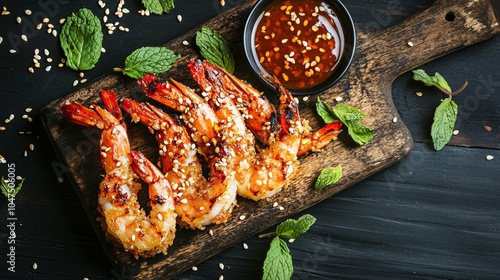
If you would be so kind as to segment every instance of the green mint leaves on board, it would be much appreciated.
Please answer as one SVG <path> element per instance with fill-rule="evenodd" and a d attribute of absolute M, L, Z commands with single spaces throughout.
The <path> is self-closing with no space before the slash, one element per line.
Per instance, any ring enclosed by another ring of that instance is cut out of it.
<path fill-rule="evenodd" d="M 168 13 L 169 12 L 175 7 L 174 2 L 174 0 L 142 0 L 144 7 L 152 13 L 160 15 L 164 13 Z"/>
<path fill-rule="evenodd" d="M 373 139 L 374 134 L 373 130 L 365 126 L 359 122 L 361 119 L 365 118 L 365 114 L 360 110 L 356 108 L 340 103 L 336 104 L 333 109 L 328 104 L 324 102 L 318 97 L 317 101 L 316 106 L 317 111 L 320 116 L 326 123 L 330 123 L 337 120 L 341 121 L 348 129 L 348 133 L 354 141 L 360 145 L 364 145 Z"/>
<path fill-rule="evenodd" d="M 170 49 L 163 47 L 142 47 L 131 53 L 126 59 L 124 68 L 115 68 L 114 71 L 121 71 L 125 74 L 133 78 L 138 79 L 148 73 L 153 74 L 163 73 L 169 70 L 174 62 L 182 56 L 176 54 Z"/>
<path fill-rule="evenodd" d="M 273 280 L 277 279 L 282 280 L 287 280 L 291 279 L 293 272 L 292 256 L 286 242 L 282 238 L 296 239 L 307 231 L 315 222 L 316 218 L 309 214 L 305 214 L 296 220 L 292 219 L 288 219 L 277 226 L 276 231 L 271 233 L 260 235 L 260 238 L 264 237 L 275 236 L 271 243 L 263 265 L 263 280 Z"/>
<path fill-rule="evenodd" d="M 18 186 L 13 187 L 15 180 L 14 178 L 10 178 L 6 180 L 2 177 L 1 179 L 0 186 L 2 193 L 8 198 L 12 198 L 10 197 L 16 196 L 22 187 L 25 179 L 23 177 L 21 180 L 17 185 Z"/>
<path fill-rule="evenodd" d="M 431 136 L 433 143 L 434 149 L 438 151 L 442 149 L 450 140 L 453 134 L 454 127 L 458 116 L 458 106 L 451 98 L 464 90 L 467 85 L 467 80 L 457 91 L 453 92 L 443 76 L 436 72 L 434 76 L 430 76 L 422 69 L 412 70 L 414 80 L 423 82 L 427 86 L 435 86 L 449 97 L 441 101 L 440 105 L 436 108 L 431 129 Z"/>
<path fill-rule="evenodd" d="M 235 61 L 233 56 L 229 48 L 227 43 L 221 35 L 217 30 L 212 30 L 208 27 L 204 26 L 200 30 L 196 32 L 196 45 L 200 48 L 200 53 L 206 60 L 215 65 L 223 68 L 230 73 L 233 73 L 235 68 Z"/>
<path fill-rule="evenodd" d="M 317 190 L 321 190 L 327 187 L 328 186 L 336 183 L 341 179 L 342 175 L 342 167 L 339 163 L 339 165 L 335 167 L 330 167 L 323 169 L 320 173 L 320 174 L 316 180 L 314 187 Z"/>
<path fill-rule="evenodd" d="M 93 68 L 100 57 L 101 53 L 103 37 L 101 23 L 98 17 L 93 14 L 89 9 L 83 8 L 68 17 L 61 29 L 60 38 L 60 43 L 66 57 L 66 63 L 71 69 L 78 70 L 89 70 Z"/>

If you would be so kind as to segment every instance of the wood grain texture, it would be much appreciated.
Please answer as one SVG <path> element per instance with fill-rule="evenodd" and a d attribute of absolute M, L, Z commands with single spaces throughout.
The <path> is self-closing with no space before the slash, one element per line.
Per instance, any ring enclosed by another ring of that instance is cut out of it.
<path fill-rule="evenodd" d="M 392 102 L 390 87 L 394 78 L 406 71 L 447 53 L 486 39 L 499 32 L 498 25 L 488 1 L 456 1 L 451 4 L 439 0 L 428 9 L 393 27 L 378 32 L 358 31 L 359 43 L 355 61 L 346 76 L 335 86 L 319 95 L 325 101 L 334 105 L 335 97 L 342 96 L 346 103 L 362 109 L 368 116 L 365 123 L 377 131 L 374 140 L 365 146 L 357 147 L 344 136 L 320 153 L 312 154 L 301 159 L 301 171 L 289 188 L 269 201 L 255 202 L 240 199 L 232 219 L 225 225 L 208 227 L 216 233 L 212 238 L 207 232 L 179 230 L 177 237 L 167 256 L 159 256 L 149 259 L 134 260 L 132 256 L 107 243 L 97 221 L 97 187 L 101 177 L 96 175 L 102 172 L 99 164 L 98 151 L 99 131 L 79 127 L 68 123 L 59 112 L 60 106 L 66 102 L 79 102 L 84 104 L 99 103 L 97 93 L 100 88 L 113 89 L 121 96 L 128 96 L 140 100 L 144 98 L 135 82 L 118 74 L 111 74 L 64 98 L 54 101 L 42 111 L 43 120 L 56 151 L 69 169 L 76 192 L 106 252 L 122 278 L 159 278 L 170 277 L 246 238 L 304 209 L 313 205 L 395 163 L 408 154 L 412 146 L 411 136 L 403 123 L 391 121 L 398 115 Z M 251 1 L 217 17 L 207 23 L 211 28 L 219 30 L 228 41 L 237 59 L 238 69 L 235 75 L 255 82 L 242 59 L 241 32 L 247 14 L 255 1 Z M 186 60 L 197 55 L 196 50 L 181 44 L 186 39 L 193 47 L 196 29 L 165 45 L 184 56 L 167 75 L 193 86 L 185 68 Z M 339 184 L 320 193 L 312 191 L 311 186 L 320 170 L 325 167 L 341 163 L 346 173 Z M 152 159 L 157 155 L 156 144 L 145 128 L 138 125 L 129 125 L 129 131 L 134 149 L 139 149 Z M 319 124 L 314 111 L 315 97 L 301 105 L 302 116 L 311 121 L 311 125 L 317 128 Z M 456 16 L 451 24 L 444 18 L 451 10 Z M 286 210 L 281 211 L 271 206 L 275 200 Z M 237 217 L 244 213 L 247 218 L 242 222 Z M 410 40 L 415 44 L 411 49 L 406 43 Z M 435 40 L 444 37 L 451 39 Z"/>

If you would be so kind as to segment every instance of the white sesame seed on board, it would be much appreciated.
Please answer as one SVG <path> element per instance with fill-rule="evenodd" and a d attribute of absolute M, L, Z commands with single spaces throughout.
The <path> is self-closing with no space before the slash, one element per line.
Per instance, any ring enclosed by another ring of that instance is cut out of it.
<path fill-rule="evenodd" d="M 25 113 L 26 112 L 28 113 L 32 111 L 32 108 L 29 107 L 25 109 Z"/>
<path fill-rule="evenodd" d="M 177 19 L 180 23 L 182 20 L 182 15 L 177 15 Z"/>
<path fill-rule="evenodd" d="M 224 270 L 224 264 L 223 263 L 219 263 L 219 268 L 222 270 Z"/>
<path fill-rule="evenodd" d="M 52 30 L 52 33 L 53 37 L 57 37 L 58 33 L 57 34 L 57 30 L 53 29 L 55 30 Z"/>
<path fill-rule="evenodd" d="M 32 14 L 31 10 L 27 9 L 25 10 L 25 14 L 29 16 L 30 15 Z"/>
<path fill-rule="evenodd" d="M 199 269 L 195 266 L 193 266 L 192 269 L 192 271 L 196 271 Z"/>
<path fill-rule="evenodd" d="M 213 236 L 214 236 L 214 233 L 212 229 L 210 229 L 209 232 L 210 235 Z"/>
<path fill-rule="evenodd" d="M 48 23 L 49 22 L 49 18 L 45 18 L 41 21 L 44 23 Z"/>
<path fill-rule="evenodd" d="M 37 262 L 33 263 L 32 267 L 35 271 L 37 268 L 37 263 L 35 263 Z"/>
<path fill-rule="evenodd" d="M 14 114 L 10 114 L 9 117 L 9 119 L 10 121 L 14 119 L 15 117 L 15 115 Z"/>
<path fill-rule="evenodd" d="M 225 279 L 224 278 L 223 274 L 222 276 L 221 274 L 218 279 L 221 280 Z"/>
<path fill-rule="evenodd" d="M 343 97 L 341 96 L 339 96 L 334 99 L 338 102 L 341 102 L 343 99 Z"/>
<path fill-rule="evenodd" d="M 33 151 L 34 151 L 34 147 L 35 149 L 34 144 L 30 144 L 29 147 L 30 150 Z"/>
<path fill-rule="evenodd" d="M 393 123 L 396 123 L 398 120 L 397 116 L 396 118 L 395 116 L 392 120 Z"/>
<path fill-rule="evenodd" d="M 81 78 L 80 83 L 84 84 L 83 83 L 87 82 L 87 79 L 82 79 Z"/>
<path fill-rule="evenodd" d="M 409 41 L 407 43 L 409 47 L 413 47 L 414 46 L 413 42 Z"/>
<path fill-rule="evenodd" d="M 3 41 L 3 37 L 0 36 L 0 45 Z"/>
<path fill-rule="evenodd" d="M 422 92 L 416 92 L 416 94 L 415 92 L 416 96 L 420 97 L 424 95 L 423 94 Z"/>
<path fill-rule="evenodd" d="M 459 130 L 454 130 L 453 133 L 453 135 L 458 135 L 459 134 Z"/>
<path fill-rule="evenodd" d="M 49 72 L 51 70 L 51 66 L 50 65 L 46 67 L 45 70 L 47 72 Z"/>
<path fill-rule="evenodd" d="M 182 42 L 183 45 L 188 46 L 189 44 L 189 42 L 185 40 Z"/>
<path fill-rule="evenodd" d="M 225 5 L 225 0 L 220 0 L 220 4 L 223 8 Z"/>
<path fill-rule="evenodd" d="M 12 54 L 15 54 L 17 51 L 15 49 L 11 49 L 8 51 Z"/>
<path fill-rule="evenodd" d="M 76 79 L 73 83 L 73 87 L 74 86 L 78 85 L 79 81 L 77 80 Z"/>
<path fill-rule="evenodd" d="M 6 159 L 2 156 L 0 154 L 0 163 L 5 164 L 6 163 Z"/>
<path fill-rule="evenodd" d="M 50 53 L 48 49 L 44 49 L 44 53 L 47 57 Z"/>
<path fill-rule="evenodd" d="M 34 73 L 34 68 L 33 67 L 29 67 L 28 70 L 30 73 Z"/>
<path fill-rule="evenodd" d="M 283 206 L 279 206 L 279 210 L 282 211 L 284 210 L 284 207 Z"/>
<path fill-rule="evenodd" d="M 62 177 L 58 177 L 58 182 L 60 183 L 64 182 L 64 179 Z"/>
<path fill-rule="evenodd" d="M 247 217 L 245 215 L 241 215 L 239 218 L 241 220 L 243 220 Z"/>
<path fill-rule="evenodd" d="M 245 243 L 242 244 L 242 245 L 245 250 L 249 249 L 248 248 L 248 245 Z"/>
<path fill-rule="evenodd" d="M 64 24 L 66 20 L 66 18 L 61 18 L 59 21 L 60 24 Z"/>
<path fill-rule="evenodd" d="M 273 208 L 278 206 L 278 202 L 274 202 L 273 204 Z"/>
<path fill-rule="evenodd" d="M 43 27 L 43 23 L 39 23 L 36 25 L 36 29 L 39 30 Z"/>
<path fill-rule="evenodd" d="M 24 157 L 27 157 L 27 150 L 24 150 Z"/>
<path fill-rule="evenodd" d="M 16 21 L 19 25 L 22 21 L 21 17 L 17 17 L 16 20 Z"/>
<path fill-rule="evenodd" d="M 29 41 L 28 40 L 27 36 L 23 34 L 22 36 L 21 34 L 21 39 L 25 42 Z"/>
<path fill-rule="evenodd" d="M 494 159 L 494 156 L 492 155 L 488 155 L 487 154 L 486 159 L 489 161 Z"/>
<path fill-rule="evenodd" d="M 6 127 L 4 126 L 0 126 L 0 131 L 6 130 Z"/>

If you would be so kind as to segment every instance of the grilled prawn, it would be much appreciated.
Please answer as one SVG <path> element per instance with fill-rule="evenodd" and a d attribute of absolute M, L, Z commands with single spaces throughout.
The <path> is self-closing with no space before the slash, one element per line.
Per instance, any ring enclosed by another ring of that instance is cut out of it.
<path fill-rule="evenodd" d="M 229 73 L 224 69 L 213 65 L 206 61 L 202 61 L 203 67 L 193 67 L 197 64 L 192 61 L 188 65 L 194 77 L 203 77 L 201 72 L 203 68 L 217 73 L 219 79 L 224 90 L 233 97 L 234 102 L 244 117 L 248 127 L 261 142 L 265 144 L 269 144 L 271 134 L 279 129 L 279 122 L 277 119 L 277 112 L 268 99 L 261 92 Z M 306 120 L 302 119 L 303 125 L 303 129 L 301 132 L 302 138 L 298 152 L 298 156 L 304 155 L 310 152 L 316 152 L 323 148 L 340 134 L 342 123 L 338 121 L 330 123 L 326 125 L 314 133 L 311 132 Z M 213 83 L 208 79 L 197 79 L 201 88 L 213 87 Z"/>
<path fill-rule="evenodd" d="M 150 104 L 145 105 L 125 97 L 121 106 L 131 115 L 133 120 L 140 121 L 156 132 L 156 136 L 160 149 L 160 160 L 163 171 L 174 188 L 176 203 L 176 211 L 180 225 L 192 228 L 203 228 L 212 223 L 220 224 L 227 221 L 236 202 L 236 196 L 237 182 L 232 171 L 228 167 L 226 163 L 231 161 L 232 155 L 226 152 L 227 141 L 218 141 L 214 139 L 208 142 L 216 153 L 205 149 L 205 155 L 211 171 L 207 180 L 203 175 L 202 166 L 198 159 L 196 146 L 183 126 L 179 125 L 174 118 Z M 209 135 L 217 135 L 213 123 L 203 123 L 203 129 Z M 203 147 L 207 147 L 207 143 L 200 137 L 193 137 L 199 140 Z M 193 127 L 199 125 L 194 122 Z M 202 118 L 199 122 L 205 122 Z M 196 130 L 193 135 L 197 134 Z"/>
<path fill-rule="evenodd" d="M 130 251 L 135 258 L 144 257 L 150 257 L 160 252 L 166 255 L 168 247 L 173 243 L 176 230 L 176 215 L 174 211 L 174 202 L 172 190 L 163 173 L 159 170 L 140 153 L 135 151 L 131 152 L 126 128 L 122 121 L 122 116 L 114 92 L 102 90 L 100 94 L 107 111 L 94 104 L 89 108 L 79 104 L 65 104 L 61 109 L 64 115 L 71 121 L 81 125 L 98 128 L 102 130 L 100 142 L 100 156 L 105 175 L 99 186 L 98 203 L 98 211 L 102 214 L 101 224 L 108 237 L 120 243 L 126 251 Z M 149 217 L 141 207 L 137 199 L 137 194 L 141 186 L 134 176 L 137 175 L 148 184 L 149 198 L 151 209 Z"/>
<path fill-rule="evenodd" d="M 223 81 L 220 77 L 220 72 L 212 67 L 204 67 L 208 64 L 197 60 L 191 60 L 188 65 L 190 72 L 207 96 L 216 112 L 222 110 L 231 112 L 231 137 L 236 139 L 246 148 L 237 150 L 236 154 L 240 161 L 234 166 L 238 183 L 238 194 L 249 199 L 258 200 L 269 197 L 273 195 L 287 187 L 298 166 L 297 153 L 300 148 L 302 127 L 297 102 L 289 92 L 275 79 L 274 82 L 280 103 L 276 118 L 277 122 L 276 127 L 269 135 L 268 147 L 257 152 L 254 145 L 254 138 L 251 132 L 244 126 L 233 125 L 240 123 L 244 123 L 244 119 L 238 110 L 230 94 L 223 88 Z"/>

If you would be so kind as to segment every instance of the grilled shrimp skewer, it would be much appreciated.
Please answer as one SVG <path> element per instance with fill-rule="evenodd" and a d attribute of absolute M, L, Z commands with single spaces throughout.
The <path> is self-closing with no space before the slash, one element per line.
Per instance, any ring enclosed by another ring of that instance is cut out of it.
<path fill-rule="evenodd" d="M 203 61 L 203 68 L 213 71 L 219 72 L 218 76 L 225 91 L 234 96 L 233 100 L 242 113 L 249 128 L 259 140 L 265 144 L 269 144 L 270 134 L 279 129 L 278 126 L 277 114 L 275 109 L 266 97 L 261 92 L 227 72 L 225 69 L 212 65 L 207 61 Z M 303 124 L 302 139 L 300 147 L 298 151 L 298 156 L 317 151 L 323 148 L 340 134 L 342 123 L 337 121 L 326 125 L 314 133 L 311 133 L 310 129 L 307 124 Z M 199 81 L 201 88 L 206 88 L 213 85 L 207 80 L 203 81 Z M 195 67 L 189 66 L 192 73 L 199 72 L 201 68 L 196 69 Z M 195 65 L 191 61 L 189 65 Z"/>
<path fill-rule="evenodd" d="M 125 125 L 123 124 L 120 110 L 115 95 L 113 91 L 101 91 L 100 94 L 107 110 L 92 104 L 91 109 L 79 104 L 65 104 L 61 109 L 63 113 L 69 120 L 81 125 L 102 129 L 100 144 L 100 156 L 105 175 L 99 186 L 98 203 L 98 211 L 102 214 L 101 224 L 108 237 L 122 244 L 125 250 L 131 252 L 135 258 L 152 256 L 160 252 L 166 254 L 168 248 L 173 242 L 176 229 L 176 215 L 174 211 L 174 202 L 171 188 L 164 176 L 157 168 L 138 152 L 131 152 Z M 141 187 L 140 183 L 136 181 L 135 174 L 139 175 L 148 185 L 151 208 L 150 216 L 146 216 L 137 199 L 137 193 Z"/>
<path fill-rule="evenodd" d="M 156 132 L 156 137 L 160 147 L 160 160 L 163 170 L 174 189 L 176 201 L 176 211 L 181 226 L 203 229 L 207 225 L 214 223 L 222 223 L 227 221 L 236 202 L 236 186 L 237 182 L 224 163 L 230 160 L 231 155 L 222 151 L 207 158 L 210 166 L 210 176 L 208 180 L 203 176 L 202 165 L 198 160 L 196 146 L 183 126 L 179 125 L 175 119 L 150 104 L 144 105 L 130 99 L 125 98 L 122 103 L 122 107 L 131 115 L 133 120 L 140 121 Z M 224 148 L 225 141 L 217 141 L 215 149 Z M 211 125 L 207 123 L 206 130 Z"/>
<path fill-rule="evenodd" d="M 237 139 L 247 148 L 239 150 L 237 156 L 240 160 L 235 167 L 237 180 L 239 181 L 238 194 L 249 199 L 258 200 L 269 197 L 287 187 L 298 166 L 297 153 L 300 148 L 302 127 L 297 103 L 291 94 L 275 78 L 274 82 L 280 103 L 277 113 L 277 122 L 276 129 L 269 136 L 268 142 L 269 146 L 257 153 L 253 144 L 253 135 L 246 129 L 233 125 L 232 137 Z M 243 122 L 243 117 L 239 113 L 236 106 L 223 87 L 219 72 L 215 68 L 207 67 L 199 61 L 191 60 L 188 65 L 192 75 L 200 86 L 211 85 L 203 88 L 210 100 L 215 100 L 213 105 L 232 112 L 232 123 Z"/>

